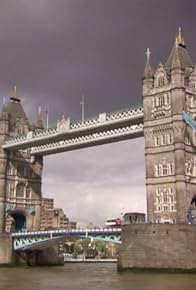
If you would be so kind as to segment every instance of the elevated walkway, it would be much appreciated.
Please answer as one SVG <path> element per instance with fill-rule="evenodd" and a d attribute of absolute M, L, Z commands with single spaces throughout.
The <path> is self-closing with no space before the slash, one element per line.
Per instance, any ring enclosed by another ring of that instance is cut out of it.
<path fill-rule="evenodd" d="M 47 155 L 62 152 L 94 146 L 104 144 L 130 139 L 143 136 L 143 106 L 137 106 L 139 107 L 130 108 L 111 113 L 102 113 L 95 117 L 83 121 L 70 124 L 70 122 L 68 118 L 63 117 L 61 121 L 57 124 L 57 128 L 53 129 L 42 129 L 31 131 L 26 134 L 14 137 L 9 137 L 2 147 L 7 150 L 12 151 L 31 148 L 31 155 Z"/>

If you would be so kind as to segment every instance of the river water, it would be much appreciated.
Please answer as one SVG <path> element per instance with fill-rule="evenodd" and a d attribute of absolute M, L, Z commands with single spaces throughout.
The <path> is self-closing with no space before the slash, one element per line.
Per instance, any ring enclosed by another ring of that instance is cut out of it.
<path fill-rule="evenodd" d="M 189 290 L 196 290 L 196 274 L 180 274 L 146 273 L 131 273 L 133 272 L 119 273 L 116 270 L 116 264 L 98 264 L 88 263 L 82 264 L 66 264 L 65 266 L 57 267 L 42 267 L 10 268 L 0 268 L 0 290 L 65 290 L 111 290 Z"/>

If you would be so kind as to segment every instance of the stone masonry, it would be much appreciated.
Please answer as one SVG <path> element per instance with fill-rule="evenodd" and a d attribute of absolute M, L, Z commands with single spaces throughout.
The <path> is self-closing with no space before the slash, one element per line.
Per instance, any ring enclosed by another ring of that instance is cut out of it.
<path fill-rule="evenodd" d="M 148 48 L 147 53 L 147 60 L 143 78 L 143 96 L 144 118 L 145 153 L 146 163 L 146 179 L 148 222 L 153 223 L 187 223 L 187 213 L 196 192 L 196 176 L 195 133 L 189 128 L 185 124 L 182 118 L 182 112 L 185 111 L 191 115 L 193 119 L 196 117 L 196 68 L 193 64 L 188 52 L 180 28 L 174 46 L 168 59 L 165 64 L 160 63 L 154 71 L 150 62 L 150 52 Z"/>
<path fill-rule="evenodd" d="M 122 243 L 118 265 L 119 269 L 154 269 L 177 270 L 188 270 L 186 271 L 196 270 L 196 253 L 195 249 L 196 231 L 196 225 L 151 224 L 139 224 L 141 225 L 131 224 L 123 227 L 122 239 Z"/>

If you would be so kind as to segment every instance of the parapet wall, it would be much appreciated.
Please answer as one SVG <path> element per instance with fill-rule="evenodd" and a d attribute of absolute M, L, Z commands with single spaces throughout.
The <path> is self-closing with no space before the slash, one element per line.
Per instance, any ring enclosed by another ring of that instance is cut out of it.
<path fill-rule="evenodd" d="M 184 225 L 178 224 L 174 225 L 170 224 L 142 224 L 138 225 L 135 224 L 123 226 L 122 233 L 122 242 L 118 264 L 119 269 L 163 269 L 172 270 L 176 269 L 183 270 L 196 270 L 196 225 Z"/>

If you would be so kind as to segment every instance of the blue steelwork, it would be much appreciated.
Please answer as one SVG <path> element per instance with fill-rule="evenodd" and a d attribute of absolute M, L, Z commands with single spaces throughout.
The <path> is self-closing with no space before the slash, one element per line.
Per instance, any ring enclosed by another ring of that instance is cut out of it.
<path fill-rule="evenodd" d="M 186 123 L 188 125 L 194 130 L 196 130 L 196 121 L 192 119 L 190 115 L 188 113 L 184 112 L 182 113 L 183 119 Z"/>
<path fill-rule="evenodd" d="M 56 230 L 46 231 L 32 232 L 12 233 L 13 243 L 13 249 L 16 251 L 20 250 L 25 250 L 36 244 L 38 244 L 46 242 L 52 239 L 57 239 L 65 237 L 74 237 L 87 238 L 99 240 L 112 243 L 121 244 L 121 229 L 119 228 L 104 228 L 102 229 L 86 229 L 64 230 Z"/>

